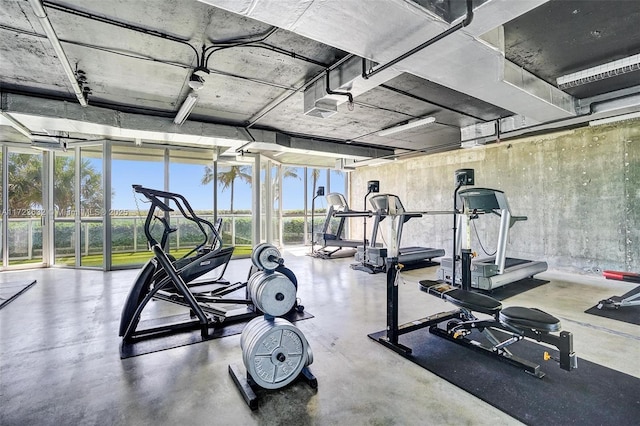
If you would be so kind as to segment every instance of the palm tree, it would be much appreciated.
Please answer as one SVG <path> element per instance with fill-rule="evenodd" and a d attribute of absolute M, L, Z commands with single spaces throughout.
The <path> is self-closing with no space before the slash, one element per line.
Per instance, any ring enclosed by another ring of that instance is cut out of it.
<path fill-rule="evenodd" d="M 311 175 L 312 177 L 312 182 L 313 192 L 312 190 L 313 197 L 316 193 L 316 190 L 317 182 L 320 176 L 321 170 L 317 168 L 313 168 L 312 171 Z"/>
<path fill-rule="evenodd" d="M 234 204 L 234 186 L 235 180 L 239 178 L 249 184 L 252 182 L 252 175 L 247 171 L 250 171 L 250 166 L 230 166 L 228 171 L 219 171 L 217 174 L 217 181 L 222 184 L 222 191 L 223 191 L 230 187 L 230 211 L 233 215 L 234 210 L 233 206 Z M 200 184 L 205 185 L 213 181 L 214 177 L 213 167 L 209 166 L 205 166 L 205 172 Z"/>
<path fill-rule="evenodd" d="M 42 156 L 29 154 L 11 154 L 8 167 L 9 181 L 9 204 L 17 216 L 25 216 L 30 209 L 42 209 Z M 56 211 L 63 215 L 65 215 L 74 210 L 75 202 L 73 188 L 73 184 L 75 177 L 75 159 L 71 156 L 56 156 L 54 167 L 54 186 L 53 201 Z M 97 212 L 103 205 L 101 182 L 102 175 L 96 170 L 87 159 L 81 161 L 81 171 L 82 191 L 81 198 L 82 208 Z"/>

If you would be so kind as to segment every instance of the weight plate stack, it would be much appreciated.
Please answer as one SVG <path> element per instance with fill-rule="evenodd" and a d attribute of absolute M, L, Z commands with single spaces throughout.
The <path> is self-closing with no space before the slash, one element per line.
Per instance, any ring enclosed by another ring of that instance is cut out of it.
<path fill-rule="evenodd" d="M 310 365 L 314 359 L 308 343 L 301 331 L 288 321 L 281 318 L 267 319 L 263 317 L 258 317 L 249 322 L 241 334 L 241 346 L 243 353 L 243 361 L 246 369 L 257 385 L 266 389 L 278 389 L 287 385 L 296 379 L 304 367 Z"/>
<path fill-rule="evenodd" d="M 276 316 L 284 315 L 290 311 L 294 307 L 296 302 L 297 290 L 294 284 L 288 277 L 281 273 L 277 272 L 272 272 L 260 271 L 253 274 L 250 278 L 247 284 L 248 293 L 255 306 L 262 312 L 269 315 Z"/>

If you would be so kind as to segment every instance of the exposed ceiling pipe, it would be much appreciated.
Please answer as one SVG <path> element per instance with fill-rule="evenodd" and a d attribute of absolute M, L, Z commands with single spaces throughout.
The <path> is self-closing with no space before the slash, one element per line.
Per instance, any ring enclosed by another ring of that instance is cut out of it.
<path fill-rule="evenodd" d="M 40 0 L 28 0 L 36 16 L 39 20 L 46 34 L 49 41 L 50 41 L 67 77 L 71 84 L 79 103 L 84 107 L 88 106 L 87 100 L 86 100 L 82 90 L 76 78 L 73 70 L 56 34 Z"/>
<path fill-rule="evenodd" d="M 333 91 L 330 87 L 330 71 L 328 68 L 326 71 L 326 90 L 327 94 L 334 95 L 339 95 L 346 96 L 348 97 L 349 107 L 350 110 L 353 110 L 353 96 L 351 92 Z"/>
<path fill-rule="evenodd" d="M 441 33 L 389 62 L 373 70 L 368 72 L 366 68 L 367 60 L 363 58 L 362 63 L 362 78 L 367 79 L 378 73 L 383 71 L 423 49 L 431 45 L 458 30 L 469 25 L 473 19 L 473 0 L 466 0 L 467 10 L 465 19 Z"/>

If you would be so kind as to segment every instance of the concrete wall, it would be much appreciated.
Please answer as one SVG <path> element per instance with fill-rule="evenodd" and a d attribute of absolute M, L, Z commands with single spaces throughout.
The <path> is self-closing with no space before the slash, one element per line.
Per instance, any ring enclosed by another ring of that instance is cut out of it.
<path fill-rule="evenodd" d="M 550 268 L 580 273 L 600 274 L 602 269 L 640 271 L 640 119 L 609 125 L 583 128 L 507 141 L 479 148 L 436 154 L 374 167 L 363 167 L 350 174 L 351 184 L 350 205 L 355 209 L 362 209 L 367 180 L 380 180 L 381 193 L 393 193 L 400 197 L 406 210 L 453 210 L 454 171 L 461 168 L 475 168 L 476 187 L 501 189 L 506 193 L 513 215 L 528 215 L 528 221 L 517 223 L 511 230 L 507 254 L 512 257 L 546 260 Z M 426 216 L 411 220 L 405 225 L 402 246 L 423 246 L 445 248 L 449 257 L 452 250 L 452 216 Z M 498 217 L 483 215 L 476 223 L 480 240 L 488 252 L 495 250 Z M 351 219 L 351 238 L 362 238 L 362 220 Z M 477 238 L 473 235 L 472 248 L 482 254 Z"/>

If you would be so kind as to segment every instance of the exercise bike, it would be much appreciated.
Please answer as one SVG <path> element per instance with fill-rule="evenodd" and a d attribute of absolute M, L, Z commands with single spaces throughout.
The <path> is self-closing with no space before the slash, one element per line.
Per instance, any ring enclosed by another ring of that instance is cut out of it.
<path fill-rule="evenodd" d="M 119 332 L 125 342 L 133 342 L 141 339 L 169 334 L 187 329 L 199 328 L 203 339 L 211 337 L 211 328 L 227 323 L 247 320 L 262 314 L 260 306 L 276 310 L 287 305 L 286 314 L 290 309 L 303 310 L 296 297 L 297 281 L 293 272 L 284 266 L 284 261 L 276 247 L 263 243 L 254 249 L 252 256 L 253 267 L 247 282 L 228 284 L 222 283 L 215 289 L 201 292 L 193 291 L 187 283 L 223 265 L 225 269 L 234 247 L 223 248 L 221 239 L 213 224 L 197 216 L 185 198 L 179 194 L 133 185 L 134 191 L 146 197 L 150 204 L 144 225 L 144 232 L 154 256 L 141 269 L 129 293 L 122 311 Z M 194 222 L 206 236 L 205 226 L 213 232 L 213 243 L 203 249 L 205 242 L 182 258 L 177 260 L 164 251 L 169 235 L 174 231 L 164 216 L 173 210 L 167 203 L 175 205 L 184 218 Z M 139 328 L 142 313 L 151 300 L 158 300 L 189 308 L 189 319 L 178 321 L 171 317 L 154 319 L 154 325 L 146 328 Z M 151 233 L 152 222 L 157 219 L 165 226 L 159 243 Z M 244 297 L 228 297 L 231 293 L 245 289 Z M 156 217 L 157 209 L 162 213 Z M 264 291 L 268 284 L 269 291 Z"/>

